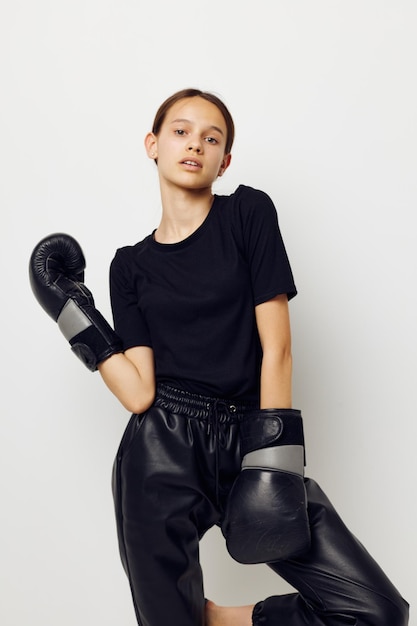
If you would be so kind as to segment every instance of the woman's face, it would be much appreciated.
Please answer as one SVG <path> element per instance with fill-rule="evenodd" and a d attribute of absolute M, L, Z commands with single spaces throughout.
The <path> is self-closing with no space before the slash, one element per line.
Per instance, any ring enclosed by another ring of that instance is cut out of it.
<path fill-rule="evenodd" d="M 158 134 L 148 133 L 145 142 L 149 158 L 157 159 L 160 179 L 171 184 L 188 189 L 202 189 L 210 187 L 216 178 L 222 175 L 229 165 L 231 156 L 225 154 L 225 150 L 227 135 L 227 127 L 221 111 L 213 104 L 200 97 L 194 97 L 179 100 L 167 112 L 165 119 Z"/>

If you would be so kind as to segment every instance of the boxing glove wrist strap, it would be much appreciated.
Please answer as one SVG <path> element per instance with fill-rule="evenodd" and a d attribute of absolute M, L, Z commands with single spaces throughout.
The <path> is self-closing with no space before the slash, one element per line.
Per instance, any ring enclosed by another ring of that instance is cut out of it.
<path fill-rule="evenodd" d="M 242 457 L 252 451 L 269 447 L 299 445 L 304 446 L 303 424 L 302 422 L 301 411 L 293 409 L 261 409 L 252 412 L 247 415 L 242 422 L 240 427 L 241 437 L 241 449 Z"/>
<path fill-rule="evenodd" d="M 121 339 L 111 327 L 99 311 L 89 304 L 81 306 L 70 297 L 64 306 L 57 320 L 58 325 L 65 338 L 69 341 L 72 350 L 90 371 L 95 371 L 100 363 L 114 354 L 122 352 L 123 348 Z"/>

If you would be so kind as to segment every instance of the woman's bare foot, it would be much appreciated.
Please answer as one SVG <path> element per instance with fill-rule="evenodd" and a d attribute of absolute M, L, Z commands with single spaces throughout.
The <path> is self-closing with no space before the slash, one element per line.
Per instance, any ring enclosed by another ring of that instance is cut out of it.
<path fill-rule="evenodd" d="M 206 606 L 206 626 L 252 626 L 252 616 L 254 605 L 250 605 L 234 607 L 225 607 L 216 605 L 213 601 L 207 601 Z"/>

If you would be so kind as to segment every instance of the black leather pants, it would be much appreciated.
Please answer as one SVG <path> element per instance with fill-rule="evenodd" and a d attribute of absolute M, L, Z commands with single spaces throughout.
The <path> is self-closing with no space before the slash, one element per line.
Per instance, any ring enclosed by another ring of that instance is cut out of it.
<path fill-rule="evenodd" d="M 247 408 L 236 403 L 196 396 L 160 386 L 153 406 L 143 415 L 133 415 L 124 434 L 114 466 L 113 487 L 121 558 L 130 583 L 138 624 L 142 626 L 203 626 L 205 605 L 202 573 L 199 561 L 199 540 L 209 528 L 216 524 L 221 526 L 227 495 L 240 468 L 239 443 L 239 420 Z M 253 612 L 253 626 L 341 626 L 346 624 L 361 626 L 406 626 L 408 622 L 408 606 L 373 559 L 345 526 L 325 495 L 314 481 L 306 479 L 312 538 L 311 548 L 302 558 L 268 565 L 296 589 L 298 593 L 270 597 L 258 603 Z"/>

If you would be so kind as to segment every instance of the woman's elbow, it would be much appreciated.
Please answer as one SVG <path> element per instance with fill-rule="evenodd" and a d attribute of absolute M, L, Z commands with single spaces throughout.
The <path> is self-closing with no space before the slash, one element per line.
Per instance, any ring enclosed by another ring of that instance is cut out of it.
<path fill-rule="evenodd" d="M 285 369 L 292 369 L 292 353 L 290 344 L 285 344 L 278 348 L 268 348 L 264 349 L 263 354 L 263 364 L 280 370 Z"/>
<path fill-rule="evenodd" d="M 150 408 L 154 400 L 155 396 L 155 386 L 153 385 L 147 389 L 142 391 L 138 394 L 128 398 L 121 400 L 124 407 L 131 413 L 135 414 L 139 414 L 143 413 Z"/>

